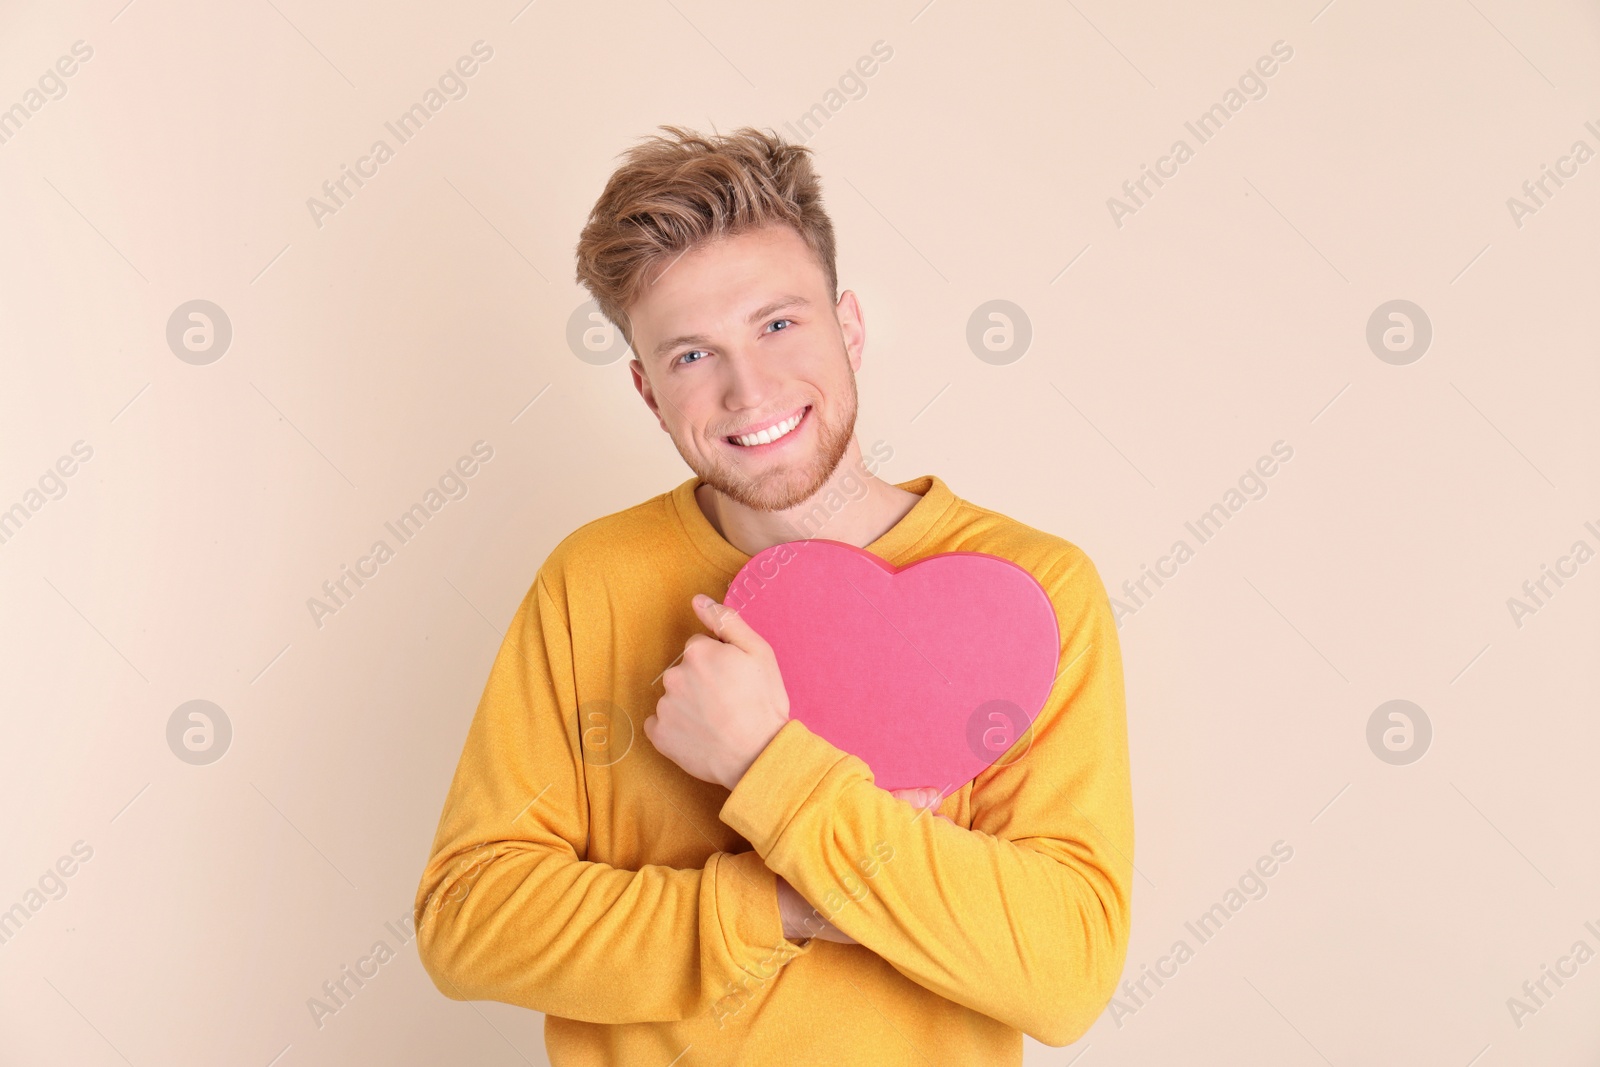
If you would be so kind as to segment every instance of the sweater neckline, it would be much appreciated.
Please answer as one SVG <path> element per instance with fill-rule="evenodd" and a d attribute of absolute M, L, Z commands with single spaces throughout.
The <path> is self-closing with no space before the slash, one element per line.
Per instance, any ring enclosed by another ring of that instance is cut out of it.
<path fill-rule="evenodd" d="M 894 565 L 930 535 L 951 510 L 956 501 L 954 494 L 938 476 L 929 474 L 894 484 L 899 488 L 921 497 L 897 523 L 864 549 Z M 703 480 L 697 475 L 689 478 L 670 492 L 668 499 L 685 537 L 708 562 L 731 579 L 751 557 L 726 540 L 711 524 L 698 505 L 695 492 Z"/>

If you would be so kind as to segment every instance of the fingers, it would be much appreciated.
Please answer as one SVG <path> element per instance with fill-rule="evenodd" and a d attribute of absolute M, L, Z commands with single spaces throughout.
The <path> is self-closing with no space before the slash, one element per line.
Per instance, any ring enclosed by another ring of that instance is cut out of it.
<path fill-rule="evenodd" d="M 717 602 L 708 596 L 696 595 L 691 602 L 697 617 L 721 640 L 745 651 L 754 653 L 771 648 L 767 642 L 733 609 Z"/>
<path fill-rule="evenodd" d="M 818 940 L 823 940 L 846 944 L 858 944 L 856 940 L 843 932 L 830 922 L 822 918 L 821 913 L 813 908 L 809 915 L 803 920 L 802 924 L 805 928 L 805 936 Z"/>
<path fill-rule="evenodd" d="M 938 789 L 933 787 L 917 787 L 890 791 L 892 795 L 911 804 L 916 809 L 933 811 L 936 817 L 955 824 L 955 820 L 934 810 L 944 801 Z"/>
<path fill-rule="evenodd" d="M 903 800 L 918 808 L 929 808 L 938 806 L 942 801 L 937 789 L 930 787 L 915 787 L 892 790 L 891 795 Z"/>

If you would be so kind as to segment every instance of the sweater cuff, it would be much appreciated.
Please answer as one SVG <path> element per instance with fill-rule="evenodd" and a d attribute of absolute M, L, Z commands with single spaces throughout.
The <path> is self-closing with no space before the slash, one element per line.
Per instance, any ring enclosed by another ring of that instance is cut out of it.
<path fill-rule="evenodd" d="M 771 975 L 773 957 L 793 948 L 784 936 L 777 895 L 776 876 L 754 850 L 735 854 L 718 853 L 713 878 L 715 920 L 727 961 L 732 967 L 764 980 Z"/>
<path fill-rule="evenodd" d="M 751 843 L 757 853 L 764 857 L 770 854 L 787 826 L 832 768 L 842 760 L 854 758 L 810 730 L 799 720 L 791 719 L 778 731 L 737 783 L 719 812 L 720 819 Z"/>

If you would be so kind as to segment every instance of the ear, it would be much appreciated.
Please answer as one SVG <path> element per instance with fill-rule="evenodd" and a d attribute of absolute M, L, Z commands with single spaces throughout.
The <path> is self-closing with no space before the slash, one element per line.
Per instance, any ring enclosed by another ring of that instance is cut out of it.
<path fill-rule="evenodd" d="M 645 376 L 643 365 L 639 359 L 634 358 L 629 361 L 629 368 L 634 384 L 650 411 L 657 417 L 659 426 L 664 431 L 668 430 L 660 413 L 659 406 L 647 377 Z"/>
<path fill-rule="evenodd" d="M 836 309 L 836 315 L 844 342 L 847 356 L 853 372 L 859 372 L 864 354 L 865 338 L 864 317 L 857 297 L 853 290 L 846 290 L 840 296 Z"/>

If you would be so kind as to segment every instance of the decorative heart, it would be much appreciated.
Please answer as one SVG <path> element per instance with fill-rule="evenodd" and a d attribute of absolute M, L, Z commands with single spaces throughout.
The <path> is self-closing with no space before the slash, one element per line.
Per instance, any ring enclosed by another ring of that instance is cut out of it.
<path fill-rule="evenodd" d="M 1000 557 L 971 551 L 929 556 L 899 570 L 870 552 L 838 541 L 811 539 L 775 545 L 753 556 L 731 581 L 724 599 L 773 647 L 790 701 L 790 715 L 835 746 L 864 760 L 882 789 L 934 787 L 944 796 L 970 781 L 1012 747 L 1040 711 L 1055 680 L 1060 641 L 1054 608 L 1045 590 L 1024 568 Z"/>

